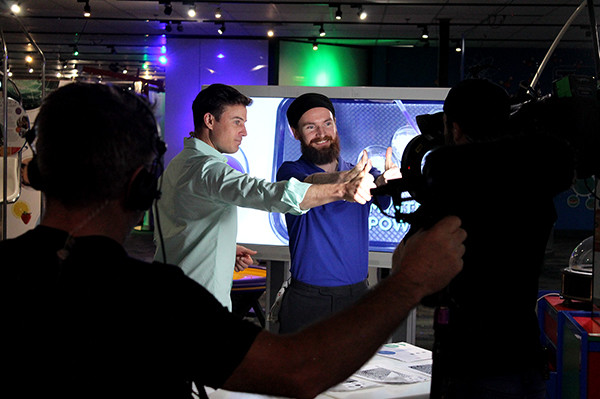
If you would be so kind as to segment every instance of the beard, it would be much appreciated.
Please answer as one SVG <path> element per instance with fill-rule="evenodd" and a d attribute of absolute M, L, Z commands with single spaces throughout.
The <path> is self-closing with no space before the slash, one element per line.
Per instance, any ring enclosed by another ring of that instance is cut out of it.
<path fill-rule="evenodd" d="M 301 151 L 304 157 L 309 161 L 317 165 L 324 165 L 337 160 L 340 154 L 340 144 L 338 135 L 335 139 L 331 139 L 331 137 L 327 136 L 326 138 L 330 139 L 330 144 L 328 148 L 320 149 L 316 149 L 307 144 L 301 139 Z"/>

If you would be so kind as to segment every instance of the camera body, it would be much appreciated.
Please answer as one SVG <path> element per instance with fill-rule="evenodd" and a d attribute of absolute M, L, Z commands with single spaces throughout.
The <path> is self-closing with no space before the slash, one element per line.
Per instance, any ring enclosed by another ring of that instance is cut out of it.
<path fill-rule="evenodd" d="M 421 133 L 407 144 L 402 157 L 401 166 L 402 178 L 390 181 L 385 185 L 372 190 L 372 195 L 391 195 L 395 205 L 413 198 L 425 208 L 410 214 L 402 213 L 397 205 L 394 217 L 397 221 L 402 220 L 413 225 L 428 226 L 448 214 L 460 215 L 472 198 L 505 196 L 509 189 L 511 193 L 531 192 L 535 195 L 554 196 L 570 187 L 574 179 L 600 175 L 600 157 L 598 153 L 600 145 L 600 101 L 591 97 L 567 97 L 547 96 L 538 100 L 530 100 L 512 106 L 508 135 L 496 140 L 458 145 L 444 145 L 444 126 L 442 113 L 416 116 Z"/>

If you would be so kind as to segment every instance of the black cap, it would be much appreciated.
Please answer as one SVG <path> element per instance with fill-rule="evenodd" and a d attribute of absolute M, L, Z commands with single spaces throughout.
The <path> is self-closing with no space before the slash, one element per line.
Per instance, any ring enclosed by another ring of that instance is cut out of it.
<path fill-rule="evenodd" d="M 335 110 L 331 101 L 328 97 L 318 93 L 305 93 L 294 100 L 290 105 L 287 111 L 287 118 L 289 123 L 293 128 L 297 128 L 299 120 L 305 112 L 313 108 L 321 107 L 329 109 L 335 118 Z"/>

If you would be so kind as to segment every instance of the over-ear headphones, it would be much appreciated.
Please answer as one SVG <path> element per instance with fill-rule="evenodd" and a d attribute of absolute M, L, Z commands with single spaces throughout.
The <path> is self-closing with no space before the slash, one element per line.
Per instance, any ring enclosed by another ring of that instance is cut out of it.
<path fill-rule="evenodd" d="M 33 143 L 36 137 L 36 124 L 34 123 L 30 130 L 25 134 L 26 142 L 30 147 L 33 153 L 32 159 L 26 164 L 26 168 L 27 184 L 36 190 L 40 191 L 44 191 L 44 186 L 42 177 L 40 172 L 36 153 L 34 148 Z"/>
<path fill-rule="evenodd" d="M 26 168 L 26 172 L 28 184 L 33 188 L 40 191 L 45 191 L 44 189 L 43 180 L 41 176 L 37 160 L 37 156 L 35 154 L 32 159 L 27 163 Z"/>
<path fill-rule="evenodd" d="M 130 183 L 127 195 L 125 201 L 126 208 L 132 210 L 145 210 L 149 209 L 154 201 L 160 198 L 161 194 L 158 184 L 160 176 L 163 170 L 163 156 L 166 151 L 166 144 L 161 140 L 157 138 L 156 145 L 157 156 L 152 163 L 150 170 L 142 167 Z"/>

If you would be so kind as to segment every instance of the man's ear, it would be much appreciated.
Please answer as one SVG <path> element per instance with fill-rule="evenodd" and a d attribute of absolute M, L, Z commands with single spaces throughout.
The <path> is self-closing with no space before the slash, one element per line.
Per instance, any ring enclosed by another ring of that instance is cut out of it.
<path fill-rule="evenodd" d="M 293 135 L 296 140 L 300 140 L 300 137 L 297 129 L 293 127 L 290 126 L 291 132 L 292 130 Z"/>
<path fill-rule="evenodd" d="M 214 115 L 213 115 L 210 113 L 206 113 L 203 118 L 204 123 L 208 129 L 212 130 L 215 120 Z"/>
<path fill-rule="evenodd" d="M 468 139 L 463 132 L 461 127 L 455 122 L 453 122 L 452 125 L 452 134 L 454 142 L 455 143 L 460 144 L 465 142 L 469 140 Z"/>

